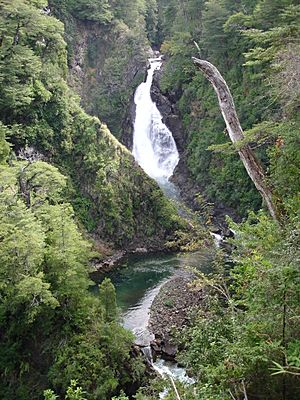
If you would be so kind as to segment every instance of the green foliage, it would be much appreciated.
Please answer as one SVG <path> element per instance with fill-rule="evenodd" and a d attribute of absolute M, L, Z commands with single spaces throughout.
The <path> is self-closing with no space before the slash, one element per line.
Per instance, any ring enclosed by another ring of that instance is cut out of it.
<path fill-rule="evenodd" d="M 70 386 L 68 387 L 65 398 L 67 400 L 86 400 L 84 396 L 84 392 L 83 392 L 82 388 L 77 386 L 77 381 L 75 380 L 71 380 Z M 50 389 L 48 389 L 44 391 L 44 400 L 55 400 L 59 397 Z"/>
<path fill-rule="evenodd" d="M 299 168 L 300 170 L 300 160 L 298 148 L 300 131 L 300 126 L 298 121 L 290 121 L 288 122 L 284 122 L 278 125 L 273 131 L 276 138 L 275 146 L 269 150 L 270 164 L 270 172 L 277 195 L 280 199 L 284 199 L 284 205 L 294 200 L 299 197 L 300 185 Z"/>
<path fill-rule="evenodd" d="M 223 269 L 224 260 L 220 260 L 211 278 L 200 275 L 196 285 L 200 287 L 205 287 L 207 295 L 205 307 L 199 310 L 192 327 L 186 329 L 183 341 L 186 347 L 184 360 L 198 378 L 198 392 L 200 396 L 216 399 L 231 399 L 230 391 L 237 399 L 246 390 L 249 398 L 255 398 L 257 393 L 268 399 L 277 399 L 284 386 L 287 398 L 296 399 L 299 395 L 299 388 L 296 375 L 291 372 L 297 372 L 300 351 L 297 329 L 297 320 L 300 308 L 299 299 L 299 273 L 297 265 L 299 254 L 299 218 L 295 219 L 282 230 L 273 222 L 263 214 L 257 215 L 251 214 L 248 220 L 240 225 L 230 223 L 236 234 L 234 257 L 235 263 L 229 272 L 227 268 Z M 276 364 L 277 374 L 272 373 Z M 286 373 L 285 381 L 281 378 Z M 282 365 L 281 372 L 277 369 Z"/>
<path fill-rule="evenodd" d="M 222 205 L 233 207 L 243 217 L 249 209 L 260 209 L 260 199 L 235 153 L 244 143 L 253 148 L 263 164 L 277 200 L 286 211 L 285 226 L 280 228 L 262 213 L 250 213 L 249 219 L 240 225 L 229 223 L 236 234 L 230 263 L 223 258 L 217 259 L 216 268 L 210 278 L 199 273 L 196 285 L 205 291 L 206 297 L 191 326 L 179 334 L 179 342 L 184 348 L 181 360 L 196 378 L 198 382 L 192 398 L 219 399 L 245 398 L 294 399 L 299 398 L 299 334 L 297 327 L 299 312 L 299 194 L 299 84 L 299 5 L 297 1 L 245 0 L 238 2 L 230 0 L 212 0 L 198 3 L 198 11 L 188 19 L 187 6 L 195 2 L 178 1 L 166 2 L 159 1 L 161 19 L 164 23 L 162 48 L 168 57 L 161 80 L 161 89 L 176 100 L 188 135 L 187 144 L 188 167 L 193 177 L 202 186 L 204 195 Z M 191 40 L 196 40 L 200 48 L 200 57 L 213 62 L 225 76 L 233 95 L 246 139 L 234 148 L 228 141 L 214 92 L 200 73 L 194 70 L 189 58 L 197 52 Z M 183 396 L 190 396 L 189 391 L 185 390 Z"/>
<path fill-rule="evenodd" d="M 44 391 L 44 400 L 55 400 L 59 397 L 50 389 L 48 389 Z"/>
<path fill-rule="evenodd" d="M 9 154 L 10 148 L 9 144 L 6 140 L 6 136 L 8 132 L 8 129 L 5 128 L 1 122 L 0 127 L 0 164 L 2 164 L 6 161 Z"/>
<path fill-rule="evenodd" d="M 115 289 L 109 278 L 105 278 L 101 284 L 99 286 L 99 295 L 101 304 L 103 308 L 103 313 L 104 321 L 107 322 L 111 322 L 116 320 L 117 313 L 117 309 L 116 298 Z"/>
<path fill-rule="evenodd" d="M 221 68 L 232 89 L 248 144 L 259 148 L 257 154 L 268 169 L 268 177 L 276 195 L 286 211 L 285 227 L 279 228 L 263 214 L 252 215 L 241 226 L 231 225 L 237 234 L 233 256 L 234 264 L 208 278 L 199 275 L 199 281 L 209 293 L 203 310 L 196 315 L 194 323 L 182 336 L 185 348 L 184 361 L 199 381 L 195 391 L 179 387 L 183 398 L 225 399 L 257 396 L 257 389 L 263 398 L 277 399 L 280 392 L 291 400 L 299 398 L 298 372 L 299 368 L 299 207 L 299 95 L 298 74 L 299 6 L 296 1 L 247 0 L 173 1 L 103 1 L 68 1 L 52 0 L 50 8 L 66 22 L 69 62 L 73 60 L 79 35 L 78 26 L 85 26 L 88 32 L 86 62 L 89 79 L 84 89 L 91 92 L 91 100 L 83 99 L 88 110 L 103 117 L 118 136 L 132 90 L 143 78 L 136 73 L 144 61 L 148 44 L 145 28 L 152 43 L 160 44 L 164 40 L 163 48 L 168 57 L 161 83 L 162 89 L 176 98 L 188 136 L 188 166 L 195 180 L 203 185 L 205 195 L 236 208 L 240 215 L 245 215 L 247 208 L 260 208 L 260 199 L 235 154 L 211 152 L 208 148 L 222 150 L 226 141 L 223 124 L 212 89 L 191 63 L 190 56 L 195 54 L 194 39 L 199 43 L 202 54 Z M 66 83 L 67 58 L 63 24 L 41 8 L 48 5 L 42 0 L 3 0 L 0 5 L 0 191 L 0 391 L 3 399 L 39 399 L 45 387 L 44 398 L 54 400 L 58 395 L 67 399 L 94 399 L 127 398 L 119 390 L 143 381 L 145 367 L 141 359 L 129 356 L 133 337 L 116 323 L 115 291 L 109 279 L 102 283 L 98 298 L 89 293 L 88 265 L 91 247 L 79 231 L 75 216 L 92 232 L 118 246 L 123 246 L 142 240 L 154 246 L 168 238 L 168 244 L 172 249 L 196 247 L 203 232 L 178 218 L 176 208 L 167 201 L 155 183 L 138 168 L 130 154 L 98 119 L 87 115 Z M 157 398 L 158 389 L 150 388 L 136 398 Z M 105 43 L 95 40 L 95 32 L 105 39 Z M 97 53 L 106 54 L 100 62 Z"/>
<path fill-rule="evenodd" d="M 87 109 L 93 114 L 98 116 L 106 123 L 113 134 L 120 139 L 122 132 L 122 125 L 124 121 L 130 100 L 135 89 L 142 81 L 144 77 L 145 62 L 148 43 L 145 36 L 145 28 L 143 20 L 140 15 L 135 17 L 135 26 L 127 25 L 123 19 L 117 20 L 111 28 L 110 36 L 111 40 L 106 44 L 107 52 L 101 71 L 102 77 L 98 80 L 97 85 L 91 85 L 92 92 L 89 95 L 86 104 Z M 92 56 L 96 67 L 99 57 L 99 52 Z M 99 51 L 103 51 L 103 44 Z M 87 64 L 92 66 L 89 60 Z"/>
<path fill-rule="evenodd" d="M 76 1 L 70 1 L 69 3 L 70 10 L 80 19 L 84 20 L 100 22 L 102 24 L 107 24 L 111 22 L 113 17 L 113 13 L 112 12 L 108 0 L 99 0 L 95 1 L 89 0 L 78 0 Z"/>
<path fill-rule="evenodd" d="M 62 37 L 63 27 L 59 21 L 40 12 L 39 5 L 32 2 L 15 1 L 2 1 L 0 11 L 0 25 L 1 37 L 3 37 L 0 55 L 0 74 L 1 92 L 0 109 L 1 121 L 12 123 L 12 113 L 15 118 L 29 111 L 33 101 L 37 100 L 35 107 L 37 108 L 49 100 L 53 93 L 52 84 L 60 79 L 65 73 L 64 59 L 65 55 L 65 45 Z M 51 75 L 54 66 L 56 77 Z"/>
<path fill-rule="evenodd" d="M 123 393 L 125 392 L 121 393 L 121 395 L 117 397 L 113 397 L 112 400 L 128 400 L 128 397 Z"/>
<path fill-rule="evenodd" d="M 146 13 L 145 17 L 146 23 L 146 30 L 148 38 L 150 42 L 150 43 L 155 44 L 157 40 L 158 22 L 158 9 L 157 0 L 148 0 L 146 6 Z"/>
<path fill-rule="evenodd" d="M 1 337 L 0 352 L 1 367 L 0 372 L 2 377 L 0 387 L 3 399 L 18 398 L 23 399 L 32 398 L 37 399 L 45 384 L 51 384 L 60 393 L 66 393 L 66 399 L 85 399 L 83 390 L 88 392 L 88 399 L 109 398 L 115 392 L 118 386 L 126 383 L 131 373 L 138 381 L 143 371 L 140 361 L 131 359 L 129 353 L 133 337 L 116 323 L 116 308 L 115 291 L 110 281 L 104 281 L 101 286 L 99 299 L 88 292 L 89 281 L 87 268 L 90 251 L 90 246 L 82 237 L 74 221 L 74 213 L 70 204 L 64 202 L 62 191 L 65 187 L 66 179 L 56 168 L 44 162 L 39 161 L 28 163 L 18 161 L 0 168 L 1 183 L 0 198 L 0 236 L 1 240 L 0 255 L 0 295 L 1 299 L 0 314 Z M 49 390 L 45 392 L 45 399 L 55 399 L 55 393 Z M 77 379 L 83 389 L 76 387 L 71 379 Z M 19 376 L 16 383 L 14 376 Z"/>
<path fill-rule="evenodd" d="M 79 98 L 68 88 L 66 80 L 67 63 L 63 24 L 45 11 L 46 2 L 37 0 L 3 0 L 0 5 L 0 200 L 0 385 L 1 399 L 39 399 L 44 389 L 51 387 L 43 394 L 48 400 L 57 398 L 56 394 L 67 399 L 109 399 L 130 383 L 134 385 L 144 380 L 144 365 L 140 358 L 132 358 L 130 353 L 133 337 L 116 322 L 115 290 L 109 281 L 104 281 L 98 298 L 89 292 L 90 281 L 88 276 L 92 245 L 85 240 L 76 223 L 77 219 L 102 238 L 123 246 L 131 242 L 135 236 L 145 240 L 155 232 L 154 242 L 162 242 L 183 224 L 154 182 L 136 165 L 132 156 L 97 118 L 87 115 L 79 105 Z M 52 2 L 55 7 L 60 7 L 61 15 L 69 16 L 71 4 L 75 7 L 72 12 L 85 21 L 91 17 L 84 14 L 96 11 L 97 25 L 110 24 L 110 6 L 105 2 Z M 128 14 L 128 24 L 132 22 L 136 14 Z M 135 36 L 132 32 L 127 37 L 134 42 Z M 149 232 L 143 232 L 145 223 Z M 122 78 L 116 70 L 117 80 Z M 141 12 L 143 3 L 138 5 Z"/>
<path fill-rule="evenodd" d="M 244 0 L 238 3 L 230 0 L 213 0 L 205 2 L 197 2 L 197 9 L 189 15 L 189 9 L 194 7 L 194 2 L 171 2 L 168 6 L 162 0 L 158 3 L 163 24 L 169 28 L 164 30 L 162 50 L 168 57 L 161 82 L 161 89 L 176 99 L 188 135 L 187 142 L 187 156 L 188 166 L 192 176 L 201 187 L 204 195 L 218 204 L 231 207 L 241 216 L 245 216 L 250 208 L 258 210 L 261 206 L 261 200 L 233 149 L 229 152 L 224 144 L 228 142 L 224 125 L 214 92 L 204 77 L 193 68 L 190 57 L 197 54 L 193 39 L 200 45 L 200 57 L 213 62 L 225 76 L 234 97 L 241 123 L 245 131 L 250 131 L 258 124 L 279 122 L 283 118 L 296 119 L 299 106 L 298 70 L 299 6 L 296 2 L 289 0 L 282 2 Z M 276 139 L 284 135 L 285 129 L 282 124 L 280 129 L 247 139 L 251 146 L 258 149 L 257 154 L 267 170 L 271 162 L 270 157 L 276 150 Z M 210 153 L 214 149 L 224 150 L 224 154 Z M 270 176 L 270 180 L 276 185 L 274 176 Z"/>
<path fill-rule="evenodd" d="M 81 387 L 77 387 L 77 383 L 76 380 L 71 380 L 70 386 L 68 387 L 66 395 L 66 400 L 87 400 L 83 397 L 84 393 Z"/>
<path fill-rule="evenodd" d="M 65 22 L 66 30 L 66 36 L 69 52 L 69 63 L 72 67 L 72 81 L 82 95 L 82 100 L 85 110 L 98 117 L 107 124 L 110 130 L 117 138 L 121 137 L 124 121 L 132 95 L 136 87 L 144 79 L 145 63 L 148 54 L 149 44 L 147 32 L 150 40 L 155 40 L 157 22 L 156 17 L 157 6 L 156 0 L 146 1 L 142 0 L 136 1 L 130 0 L 98 1 L 82 0 L 78 1 L 68 0 L 62 4 L 61 0 L 52 0 L 51 4 L 56 15 Z M 84 61 L 81 66 L 83 74 L 78 75 L 74 67 L 79 56 Z M 85 39 L 81 38 L 82 22 L 85 22 Z"/>
<path fill-rule="evenodd" d="M 79 106 L 79 99 L 71 92 L 66 83 L 66 52 L 62 24 L 53 17 L 41 12 L 36 3 L 15 0 L 12 2 L 4 1 L 0 9 L 0 29 L 4 38 L 0 51 L 0 82 L 6 82 L 1 85 L 0 118 L 3 122 L 1 126 L 0 147 L 0 162 L 7 160 L 9 147 L 6 141 L 10 142 L 14 151 L 26 160 L 22 155 L 28 146 L 38 155 L 38 159 L 50 159 L 69 177 L 68 190 L 64 188 L 66 179 L 62 177 L 62 182 L 56 182 L 57 176 L 51 166 L 40 161 L 24 169 L 24 177 L 20 175 L 20 181 L 24 180 L 22 191 L 28 205 L 44 202 L 50 197 L 53 204 L 64 190 L 64 196 L 69 196 L 78 217 L 84 226 L 91 232 L 97 232 L 102 238 L 113 242 L 118 246 L 128 245 L 136 235 L 146 239 L 156 230 L 161 241 L 178 226 L 167 202 L 163 205 L 163 196 L 154 183 L 143 175 L 128 151 L 115 140 L 106 127 L 96 118 L 88 116 Z M 108 101 L 102 110 L 106 107 L 113 120 L 121 122 L 132 88 L 124 82 L 124 71 L 128 69 L 128 58 L 144 60 L 143 50 L 146 45 L 146 40 L 136 36 L 136 29 L 140 29 L 144 26 L 137 16 L 146 11 L 142 2 L 135 5 L 134 10 L 129 10 L 121 5 L 109 6 L 119 18 L 128 19 L 128 25 L 133 24 L 131 31 L 121 19 L 110 26 L 113 35 L 111 39 L 115 46 L 111 53 L 111 57 L 107 57 L 104 67 L 106 82 L 99 90 L 105 90 L 105 95 L 101 101 Z M 69 1 L 64 4 L 53 1 L 53 7 L 67 18 L 78 6 L 87 11 L 86 2 L 73 2 Z M 101 7 L 108 8 L 108 3 L 99 1 L 93 4 L 103 16 Z M 149 226 L 149 235 L 143 233 L 143 214 Z M 38 188 L 43 180 L 47 180 L 47 188 L 44 193 Z M 121 112 L 119 121 L 114 115 L 117 109 Z M 58 193 L 52 193 L 52 185 L 57 186 Z M 160 224 L 161 212 L 165 216 Z M 159 202 L 159 207 L 155 206 L 154 201 Z M 116 97 L 111 93 L 115 89 Z M 107 84 L 107 90 L 102 88 Z M 44 171 L 40 174 L 39 168 Z"/>
<path fill-rule="evenodd" d="M 173 308 L 174 306 L 174 301 L 171 299 L 167 299 L 166 301 L 165 299 L 164 305 L 170 308 Z"/>

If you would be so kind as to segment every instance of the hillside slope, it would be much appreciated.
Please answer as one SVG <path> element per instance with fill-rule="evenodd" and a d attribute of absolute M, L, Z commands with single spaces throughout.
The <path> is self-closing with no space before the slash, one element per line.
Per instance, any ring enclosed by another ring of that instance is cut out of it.
<path fill-rule="evenodd" d="M 97 237 L 118 246 L 140 246 L 162 248 L 166 237 L 180 225 L 175 211 L 165 199 L 157 185 L 145 175 L 135 162 L 131 155 L 96 117 L 89 116 L 79 105 L 79 99 L 67 85 L 67 56 L 63 24 L 49 14 L 49 10 L 40 8 L 43 3 L 36 5 L 26 2 L 18 1 L 14 2 L 4 1 L 1 7 L 2 18 L 6 25 L 2 28 L 5 35 L 1 48 L 1 90 L 0 113 L 3 140 L 5 135 L 15 154 L 20 155 L 28 147 L 45 161 L 55 164 L 69 178 L 66 198 L 72 202 L 76 214 L 88 231 L 94 233 Z"/>

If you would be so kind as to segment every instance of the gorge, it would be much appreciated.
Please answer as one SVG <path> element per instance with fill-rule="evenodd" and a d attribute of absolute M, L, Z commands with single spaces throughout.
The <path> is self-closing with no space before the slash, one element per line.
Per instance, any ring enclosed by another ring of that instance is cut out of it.
<path fill-rule="evenodd" d="M 298 400 L 300 396 L 299 278 L 300 220 L 300 116 L 300 4 L 296 0 L 0 0 L 0 400 L 199 400 Z M 198 68 L 199 64 L 218 68 L 232 95 L 226 98 L 218 91 L 221 107 L 234 101 L 243 134 L 232 140 L 232 120 L 224 122 L 214 90 Z M 272 220 L 260 195 L 250 178 L 254 163 L 242 163 L 238 153 L 256 159 L 262 183 L 269 189 L 280 216 L 280 224 Z M 160 374 L 167 374 L 171 379 L 161 379 Z"/>
<path fill-rule="evenodd" d="M 139 255 L 130 256 L 126 261 L 119 263 L 117 269 L 109 275 L 116 289 L 117 302 L 122 311 L 121 318 L 124 327 L 131 330 L 135 337 L 135 344 L 141 347 L 156 371 L 162 375 L 166 374 L 174 379 L 178 379 L 184 383 L 193 382 L 186 375 L 182 368 L 177 367 L 175 361 L 166 363 L 160 358 L 153 364 L 150 343 L 155 339 L 155 331 L 150 332 L 149 327 L 150 310 L 153 302 L 163 286 L 172 279 L 182 276 L 182 280 L 186 279 L 180 274 L 188 267 L 203 270 L 207 269 L 211 261 L 211 255 L 207 250 L 207 256 L 204 251 L 187 255 L 171 255 L 167 254 Z M 146 173 L 157 182 L 168 198 L 180 202 L 179 190 L 170 180 L 179 159 L 176 144 L 171 132 L 162 121 L 162 117 L 155 103 L 151 98 L 151 88 L 154 72 L 162 66 L 162 56 L 156 53 L 156 58 L 151 58 L 147 61 L 149 66 L 145 81 L 140 84 L 135 93 L 134 99 L 135 105 L 135 117 L 133 135 L 133 156 Z M 166 344 L 168 339 L 163 337 Z"/>

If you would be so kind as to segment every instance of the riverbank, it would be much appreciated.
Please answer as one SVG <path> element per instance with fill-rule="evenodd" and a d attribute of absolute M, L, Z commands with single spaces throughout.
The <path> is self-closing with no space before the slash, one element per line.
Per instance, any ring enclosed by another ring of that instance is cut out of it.
<path fill-rule="evenodd" d="M 151 344 L 152 350 L 155 356 L 160 356 L 167 360 L 175 360 L 176 356 L 177 348 L 174 341 L 175 336 L 178 331 L 189 325 L 194 310 L 202 304 L 205 298 L 205 290 L 196 288 L 192 284 L 195 279 L 195 274 L 191 271 L 182 269 L 177 271 L 176 275 L 174 276 L 162 286 L 159 292 L 156 296 L 150 308 L 150 316 L 148 329 L 155 336 L 155 340 Z"/>

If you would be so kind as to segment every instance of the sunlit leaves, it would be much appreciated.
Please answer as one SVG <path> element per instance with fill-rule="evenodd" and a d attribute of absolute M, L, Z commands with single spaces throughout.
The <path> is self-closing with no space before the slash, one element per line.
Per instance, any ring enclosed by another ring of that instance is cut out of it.
<path fill-rule="evenodd" d="M 33 197 L 33 201 L 37 206 L 47 200 L 53 203 L 58 202 L 62 197 L 62 192 L 66 186 L 66 177 L 61 174 L 56 167 L 42 161 L 37 161 L 27 166 L 23 171 L 26 182 L 27 188 L 31 192 Z"/>
<path fill-rule="evenodd" d="M 17 284 L 16 288 L 16 292 L 11 304 L 12 308 L 14 307 L 14 302 L 19 308 L 20 304 L 26 306 L 25 311 L 27 322 L 33 322 L 33 321 L 39 313 L 45 311 L 45 307 L 55 308 L 59 306 L 59 302 L 53 295 L 51 292 L 49 283 L 44 281 L 44 274 L 41 272 L 34 276 L 26 276 Z"/>
<path fill-rule="evenodd" d="M 95 1 L 91 0 L 78 0 L 74 2 L 71 2 L 71 9 L 75 14 L 78 18 L 85 20 L 95 21 L 99 22 L 103 24 L 107 24 L 111 22 L 113 17 L 113 14 L 110 7 L 108 0 L 99 0 Z"/>
<path fill-rule="evenodd" d="M 0 125 L 0 164 L 4 163 L 6 161 L 10 151 L 10 147 L 8 142 L 6 141 L 6 137 L 9 131 L 1 122 Z"/>
<path fill-rule="evenodd" d="M 45 243 L 44 242 L 45 235 L 40 223 L 33 214 L 18 197 L 12 185 L 0 194 L 0 240 L 1 244 L 0 249 L 1 276 L 2 282 L 11 282 L 14 284 L 20 281 L 23 275 L 34 274 L 39 271 L 43 259 Z"/>

